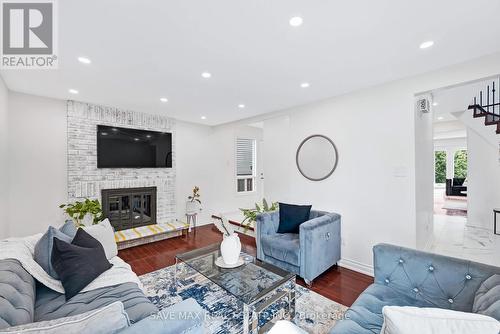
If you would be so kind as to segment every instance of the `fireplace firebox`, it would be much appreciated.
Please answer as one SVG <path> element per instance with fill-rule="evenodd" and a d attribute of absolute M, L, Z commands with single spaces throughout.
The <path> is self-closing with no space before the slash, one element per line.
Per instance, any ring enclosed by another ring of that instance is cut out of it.
<path fill-rule="evenodd" d="M 116 231 L 128 229 L 142 226 L 156 224 L 156 209 L 157 187 L 142 187 L 140 188 L 106 189 L 101 191 L 103 214 L 108 219 Z"/>

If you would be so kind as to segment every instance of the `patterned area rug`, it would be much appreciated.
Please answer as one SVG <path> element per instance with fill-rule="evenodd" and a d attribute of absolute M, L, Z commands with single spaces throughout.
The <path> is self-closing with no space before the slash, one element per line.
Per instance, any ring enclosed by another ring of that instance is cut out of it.
<path fill-rule="evenodd" d="M 175 266 L 167 267 L 154 272 L 143 275 L 139 277 L 144 286 L 148 298 L 161 310 L 187 298 L 193 298 L 207 311 L 208 315 L 205 324 L 208 333 L 227 334 L 242 333 L 243 323 L 242 306 L 238 300 L 194 270 L 183 264 L 179 264 L 178 273 L 178 289 L 174 289 L 174 280 Z M 347 307 L 330 300 L 304 287 L 296 285 L 296 313 L 295 324 L 312 334 L 327 334 L 337 320 L 342 319 Z M 259 317 L 261 325 L 265 323 L 271 317 L 287 307 L 286 301 L 279 301 L 267 308 L 263 315 Z"/>

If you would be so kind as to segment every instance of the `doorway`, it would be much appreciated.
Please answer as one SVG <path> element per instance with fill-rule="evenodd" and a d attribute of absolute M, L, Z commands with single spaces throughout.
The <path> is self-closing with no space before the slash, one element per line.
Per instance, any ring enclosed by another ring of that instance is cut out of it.
<path fill-rule="evenodd" d="M 500 238 L 493 234 L 493 221 L 492 210 L 495 205 L 500 205 L 500 190 L 495 185 L 500 182 L 500 171 L 498 145 L 499 134 L 483 118 L 475 117 L 474 111 L 469 109 L 469 105 L 474 104 L 474 96 L 477 96 L 496 80 L 498 86 L 500 80 L 492 78 L 436 90 L 431 92 L 434 157 L 434 207 L 432 240 L 426 247 L 426 251 L 475 261 L 493 265 L 500 265 L 496 250 L 500 248 Z M 493 178 L 488 181 L 483 175 Z M 492 194 L 488 189 L 496 188 Z"/>

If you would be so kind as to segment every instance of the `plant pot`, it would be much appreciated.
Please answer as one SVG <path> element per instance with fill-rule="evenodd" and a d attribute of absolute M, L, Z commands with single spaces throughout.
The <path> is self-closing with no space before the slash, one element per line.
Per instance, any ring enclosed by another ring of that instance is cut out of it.
<path fill-rule="evenodd" d="M 241 250 L 241 245 L 240 240 L 237 234 L 233 233 L 230 237 L 225 235 L 220 247 L 222 257 L 225 263 L 229 265 L 233 265 L 237 263 Z"/>
<path fill-rule="evenodd" d="M 187 201 L 186 204 L 186 214 L 190 215 L 198 213 L 199 210 L 198 203 L 194 201 Z"/>

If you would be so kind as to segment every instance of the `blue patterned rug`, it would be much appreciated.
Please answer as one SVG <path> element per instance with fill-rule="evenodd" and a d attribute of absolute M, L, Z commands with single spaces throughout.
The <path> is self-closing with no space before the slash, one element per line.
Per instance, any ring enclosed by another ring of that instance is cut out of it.
<path fill-rule="evenodd" d="M 144 286 L 148 298 L 161 310 L 170 306 L 184 299 L 193 298 L 206 310 L 209 316 L 205 322 L 207 333 L 225 334 L 242 333 L 243 322 L 242 305 L 238 300 L 194 270 L 183 264 L 179 264 L 178 275 L 178 286 L 177 290 L 173 287 L 175 266 L 167 267 L 154 272 L 143 275 L 139 277 Z M 342 319 L 347 307 L 330 300 L 304 287 L 296 285 L 296 313 L 295 324 L 312 334 L 321 334 L 328 333 L 338 319 Z M 278 301 L 267 309 L 259 318 L 261 325 L 274 315 L 286 308 L 286 301 Z"/>

